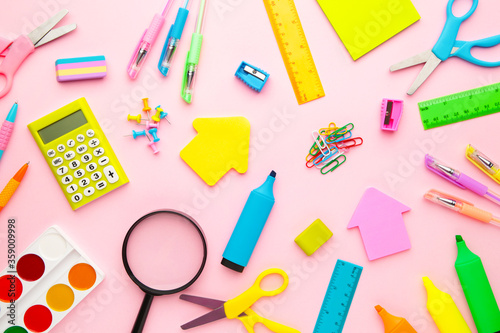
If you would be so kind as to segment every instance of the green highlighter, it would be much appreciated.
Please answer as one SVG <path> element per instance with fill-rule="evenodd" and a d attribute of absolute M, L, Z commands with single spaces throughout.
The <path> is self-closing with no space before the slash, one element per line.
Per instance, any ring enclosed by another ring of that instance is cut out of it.
<path fill-rule="evenodd" d="M 500 311 L 493 293 L 480 257 L 470 251 L 462 237 L 458 234 L 456 237 L 458 252 L 455 267 L 466 298 L 477 329 L 479 333 L 496 333 L 500 332 Z"/>

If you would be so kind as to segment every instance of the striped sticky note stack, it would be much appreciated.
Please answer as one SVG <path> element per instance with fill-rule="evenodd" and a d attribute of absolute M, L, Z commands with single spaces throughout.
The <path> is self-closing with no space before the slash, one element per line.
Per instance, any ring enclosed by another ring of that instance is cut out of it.
<path fill-rule="evenodd" d="M 104 56 L 93 56 L 89 57 L 84 57 L 61 59 L 56 60 L 56 74 L 58 82 L 72 81 L 79 80 L 96 79 L 105 77 L 107 73 L 106 62 Z"/>

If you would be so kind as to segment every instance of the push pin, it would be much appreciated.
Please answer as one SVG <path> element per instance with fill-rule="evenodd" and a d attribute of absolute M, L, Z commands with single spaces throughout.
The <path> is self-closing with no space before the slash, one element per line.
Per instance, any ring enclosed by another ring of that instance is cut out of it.
<path fill-rule="evenodd" d="M 149 111 L 151 111 L 151 107 L 149 107 L 148 102 L 148 98 L 144 98 L 142 99 L 143 103 L 143 111 L 146 112 L 148 119 L 149 121 Z"/>
<path fill-rule="evenodd" d="M 157 154 L 159 151 L 156 146 L 155 142 L 152 142 L 150 137 L 146 134 L 146 136 L 150 142 L 149 141 L 148 146 L 150 146 L 153 151 L 154 154 Z"/>
<path fill-rule="evenodd" d="M 137 122 L 139 125 L 143 119 L 144 120 L 143 118 L 142 120 L 141 114 L 136 115 L 138 116 L 133 116 L 129 114 L 127 117 L 127 119 L 128 121 L 133 120 Z"/>
<path fill-rule="evenodd" d="M 170 123 L 168 124 L 172 124 L 170 122 L 167 117 L 168 113 L 161 111 L 160 114 L 160 119 L 163 119 L 168 120 L 166 121 Z"/>
<path fill-rule="evenodd" d="M 153 142 L 157 142 L 160 141 L 160 140 L 157 135 L 157 128 L 152 128 L 147 132 L 152 135 L 154 140 L 153 141 Z"/>
<path fill-rule="evenodd" d="M 162 111 L 163 113 L 163 109 L 161 109 L 161 105 L 160 105 L 155 108 L 156 112 L 156 114 L 151 117 L 153 121 L 158 122 L 160 122 L 161 118 L 160 117 Z"/>
<path fill-rule="evenodd" d="M 151 130 L 149 129 L 155 128 L 155 129 L 159 128 L 159 123 L 155 123 L 151 121 L 146 121 L 146 130 Z"/>
<path fill-rule="evenodd" d="M 134 140 L 135 139 L 140 136 L 146 136 L 146 132 L 145 130 L 139 131 L 132 130 L 133 134 L 123 135 L 126 136 L 133 136 Z"/>

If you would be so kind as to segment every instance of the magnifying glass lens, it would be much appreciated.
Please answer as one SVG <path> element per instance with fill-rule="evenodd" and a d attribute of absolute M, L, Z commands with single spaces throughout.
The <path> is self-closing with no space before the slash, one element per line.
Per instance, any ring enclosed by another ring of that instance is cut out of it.
<path fill-rule="evenodd" d="M 203 242 L 198 230 L 181 215 L 173 214 L 156 214 L 149 217 L 136 226 L 128 241 L 127 252 L 128 263 L 132 272 L 141 283 L 156 290 L 173 290 L 183 286 L 196 276 L 204 259 L 204 251 Z"/>

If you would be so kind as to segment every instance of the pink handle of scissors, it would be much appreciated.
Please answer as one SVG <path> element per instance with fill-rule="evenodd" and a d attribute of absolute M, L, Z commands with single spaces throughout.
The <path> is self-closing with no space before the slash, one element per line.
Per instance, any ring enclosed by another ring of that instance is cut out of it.
<path fill-rule="evenodd" d="M 8 51 L 7 52 L 8 47 L 12 44 L 12 41 L 4 38 L 0 37 L 0 57 L 4 57 L 7 55 Z"/>
<path fill-rule="evenodd" d="M 10 90 L 12 86 L 13 80 L 14 75 L 22 63 L 34 50 L 34 46 L 30 39 L 23 35 L 17 38 L 11 45 L 8 53 L 5 57 L 3 61 L 0 65 L 0 75 L 3 75 L 6 79 L 6 84 L 4 88 L 0 92 L 0 98 L 4 97 Z"/>

